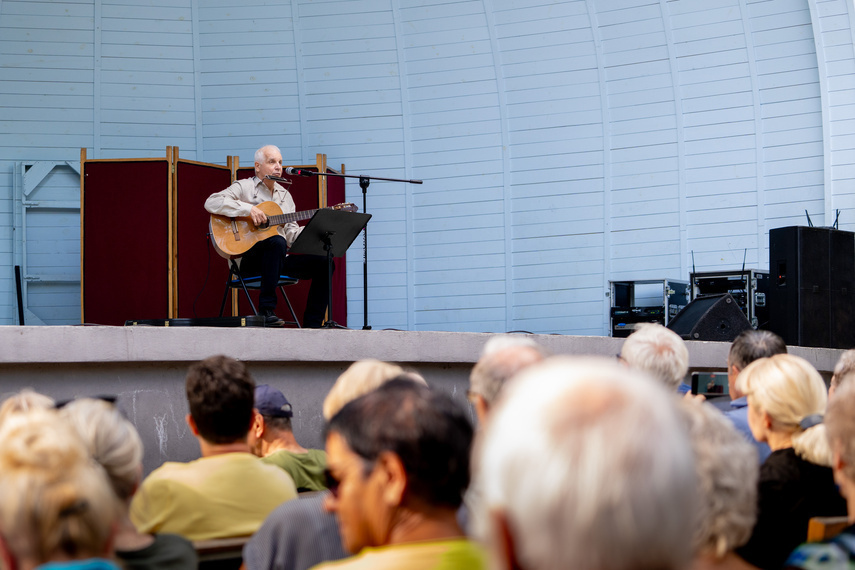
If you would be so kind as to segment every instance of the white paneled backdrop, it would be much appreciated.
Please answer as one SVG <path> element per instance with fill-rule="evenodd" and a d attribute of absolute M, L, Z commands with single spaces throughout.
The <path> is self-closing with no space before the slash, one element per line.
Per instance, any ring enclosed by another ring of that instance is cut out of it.
<path fill-rule="evenodd" d="M 13 266 L 24 267 L 29 322 L 74 325 L 79 317 L 79 244 L 74 165 L 83 146 L 90 158 L 163 157 L 166 145 L 180 147 L 181 157 L 219 163 L 232 154 L 248 165 L 259 145 L 277 143 L 287 164 L 312 163 L 317 152 L 351 173 L 424 180 L 423 186 L 376 182 L 369 187 L 369 324 L 378 329 L 608 334 L 608 280 L 687 278 L 689 271 L 768 266 L 768 229 L 806 223 L 806 211 L 815 225 L 831 224 L 839 208 L 841 229 L 855 230 L 855 5 L 847 0 L 0 0 L 0 267 L 0 324 L 18 322 Z M 361 240 L 356 240 L 348 260 L 349 322 L 361 325 L 363 316 Z M 34 185 L 25 180 L 29 170 L 53 168 Z M 348 181 L 348 199 L 362 203 L 357 183 Z"/>

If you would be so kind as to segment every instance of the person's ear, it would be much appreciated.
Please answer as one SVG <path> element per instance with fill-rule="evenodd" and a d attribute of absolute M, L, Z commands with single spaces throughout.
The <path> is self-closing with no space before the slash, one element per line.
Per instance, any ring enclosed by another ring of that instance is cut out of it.
<path fill-rule="evenodd" d="M 767 429 L 771 429 L 773 425 L 774 421 L 770 414 L 768 412 L 764 411 L 762 413 L 762 420 L 763 424 L 762 425 Z"/>
<path fill-rule="evenodd" d="M 479 394 L 474 394 L 473 400 L 473 404 L 478 418 L 479 426 L 483 427 L 486 423 L 487 417 L 489 412 L 490 406 L 489 404 L 483 396 Z"/>
<path fill-rule="evenodd" d="M 193 435 L 197 437 L 199 436 L 199 431 L 194 419 L 189 412 L 186 416 L 186 422 L 190 429 Z"/>
<path fill-rule="evenodd" d="M 142 463 L 137 467 L 133 485 L 131 490 L 130 497 L 134 496 L 139 488 L 143 478 L 143 467 Z"/>
<path fill-rule="evenodd" d="M 253 432 L 256 439 L 261 439 L 265 431 L 265 426 L 263 417 L 257 410 L 253 410 L 252 420 L 251 421 L 250 430 Z"/>
<path fill-rule="evenodd" d="M 396 507 L 402 504 L 407 486 L 407 477 L 405 469 L 399 456 L 393 452 L 385 451 L 380 454 L 375 464 L 375 472 L 380 471 L 378 476 L 382 478 L 382 497 L 385 503 L 389 506 Z"/>
<path fill-rule="evenodd" d="M 834 442 L 832 449 L 832 467 L 835 472 L 841 472 L 848 467 L 848 463 L 845 459 L 840 452 L 840 442 Z"/>
<path fill-rule="evenodd" d="M 492 553 L 499 568 L 510 570 L 521 570 L 521 566 L 518 561 L 514 538 L 511 531 L 509 522 L 504 512 L 497 510 L 492 510 L 489 515 L 492 520 L 494 548 Z"/>

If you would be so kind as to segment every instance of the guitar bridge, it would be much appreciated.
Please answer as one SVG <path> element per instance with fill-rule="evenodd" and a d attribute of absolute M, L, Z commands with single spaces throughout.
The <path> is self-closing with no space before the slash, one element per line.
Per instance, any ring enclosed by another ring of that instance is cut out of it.
<path fill-rule="evenodd" d="M 235 241 L 240 241 L 241 237 L 235 219 L 232 219 L 231 222 L 232 231 L 235 239 Z"/>

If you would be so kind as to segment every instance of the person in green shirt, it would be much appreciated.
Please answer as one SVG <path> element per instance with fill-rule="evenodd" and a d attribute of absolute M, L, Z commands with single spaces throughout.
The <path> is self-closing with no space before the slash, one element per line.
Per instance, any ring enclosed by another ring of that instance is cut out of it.
<path fill-rule="evenodd" d="M 291 419 L 293 415 L 292 407 L 282 392 L 266 384 L 255 387 L 254 422 L 250 433 L 249 442 L 254 454 L 262 458 L 263 462 L 283 468 L 292 478 L 299 492 L 319 491 L 326 488 L 324 471 L 326 467 L 326 453 L 322 450 L 304 448 L 298 443 L 293 433 Z"/>

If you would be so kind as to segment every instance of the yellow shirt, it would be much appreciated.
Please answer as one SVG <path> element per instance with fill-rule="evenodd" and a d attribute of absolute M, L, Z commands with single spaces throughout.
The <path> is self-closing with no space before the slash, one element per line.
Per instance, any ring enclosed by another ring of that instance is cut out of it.
<path fill-rule="evenodd" d="M 395 570 L 399 569 L 416 570 L 482 570 L 487 567 L 486 555 L 480 546 L 464 538 L 400 544 L 376 548 L 365 547 L 358 555 L 338 561 L 326 563 L 315 566 L 310 570 Z"/>
<path fill-rule="evenodd" d="M 153 472 L 144 480 L 131 505 L 130 518 L 139 531 L 145 533 L 173 533 L 194 540 L 252 535 L 270 512 L 282 503 L 296 497 L 296 488 L 290 476 L 280 468 L 265 464 L 249 453 L 226 453 L 185 463 L 167 462 Z"/>

